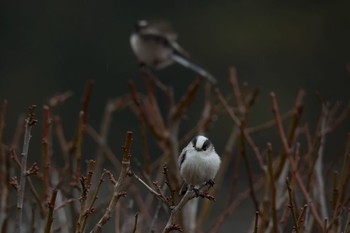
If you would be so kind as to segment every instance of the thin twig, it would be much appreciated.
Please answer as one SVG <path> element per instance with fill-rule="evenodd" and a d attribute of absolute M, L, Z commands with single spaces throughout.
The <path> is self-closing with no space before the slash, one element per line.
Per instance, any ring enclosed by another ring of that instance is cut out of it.
<path fill-rule="evenodd" d="M 262 156 L 258 148 L 253 141 L 245 127 L 245 119 L 244 119 L 241 121 L 230 106 L 229 105 L 226 100 L 218 89 L 216 91 L 218 97 L 220 101 L 223 105 L 226 111 L 237 126 L 238 127 L 240 128 L 246 140 L 249 144 L 253 150 L 255 154 L 260 166 L 262 170 L 265 170 L 265 164 L 264 164 Z"/>
<path fill-rule="evenodd" d="M 104 153 L 107 158 L 112 164 L 116 169 L 116 170 L 120 170 L 121 164 L 117 157 L 110 148 L 107 144 L 106 141 L 105 137 L 102 137 L 104 136 L 98 134 L 96 130 L 91 126 L 90 125 L 86 125 L 85 128 L 86 132 L 98 145 L 101 150 L 103 150 Z M 97 155 L 96 158 L 98 158 Z"/>
<path fill-rule="evenodd" d="M 219 232 L 220 229 L 225 220 L 231 215 L 233 211 L 230 207 L 235 199 L 235 193 L 239 176 L 239 174 L 241 163 L 241 156 L 236 156 L 235 166 L 232 173 L 233 174 L 231 180 L 231 187 L 229 192 L 227 202 L 226 200 L 225 208 L 219 216 L 215 222 L 216 222 L 211 231 L 209 232 Z"/>
<path fill-rule="evenodd" d="M 281 128 L 282 124 L 282 116 L 279 112 L 278 108 L 276 100 L 274 104 L 275 97 L 272 97 L 273 101 L 273 110 L 275 114 L 275 118 L 276 124 L 280 134 L 280 137 L 283 141 L 283 145 L 286 149 L 286 145 L 291 148 L 295 137 L 295 133 L 301 117 L 301 115 L 303 111 L 303 100 L 305 95 L 305 91 L 301 89 L 298 93 L 294 104 L 294 112 L 292 120 L 289 126 L 289 129 L 286 135 L 283 128 Z M 278 168 L 276 170 L 276 176 L 278 176 L 281 172 L 284 166 L 285 162 L 285 161 L 289 155 L 287 154 L 291 152 L 286 150 L 281 154 L 281 159 L 280 159 Z M 281 133 L 283 133 L 284 137 L 284 139 L 281 138 Z M 276 116 L 276 114 L 275 110 L 277 110 L 278 112 L 278 116 Z M 274 95 L 274 93 L 271 93 L 270 96 Z"/>
<path fill-rule="evenodd" d="M 289 203 L 288 207 L 289 207 L 292 214 L 294 224 L 294 228 L 296 231 L 296 233 L 299 233 L 299 229 L 297 216 L 295 211 L 294 198 L 293 191 L 290 185 L 290 182 L 288 178 L 286 178 L 286 182 L 288 193 L 289 199 Z"/>
<path fill-rule="evenodd" d="M 32 177 L 28 175 L 26 176 L 29 186 L 30 190 L 32 193 L 37 203 L 40 208 L 40 213 L 41 217 L 44 217 L 45 215 L 44 203 L 45 205 L 46 203 L 42 201 L 38 192 L 35 187 L 31 178 Z M 12 158 L 13 160 L 20 170 L 22 169 L 22 166 L 14 149 L 10 148 L 9 152 L 11 156 L 11 160 Z"/>
<path fill-rule="evenodd" d="M 21 169 L 20 180 L 17 199 L 17 209 L 16 213 L 15 232 L 22 232 L 22 227 L 23 225 L 22 221 L 23 209 L 23 205 L 25 189 L 26 180 L 27 172 L 27 162 L 29 147 L 30 140 L 32 136 L 31 137 L 31 133 L 32 127 L 38 122 L 35 118 L 35 114 L 34 112 L 36 107 L 37 106 L 33 105 L 29 107 L 27 117 L 25 121 L 25 132 L 23 145 L 23 149 L 21 155 Z"/>
<path fill-rule="evenodd" d="M 129 82 L 129 91 L 136 107 L 137 108 L 132 108 L 143 122 L 145 122 L 147 126 L 150 130 L 155 138 L 159 140 L 163 140 L 169 137 L 168 132 L 167 130 L 166 130 L 164 122 L 161 120 L 161 116 L 159 116 L 160 112 L 158 108 L 158 106 L 152 106 L 156 104 L 158 104 L 154 101 L 150 101 L 145 98 L 143 99 L 138 92 L 136 88 L 135 83 L 131 82 Z M 154 119 L 158 119 L 157 121 Z"/>
<path fill-rule="evenodd" d="M 7 100 L 3 100 L 0 109 L 0 191 L 0 230 L 6 231 L 7 219 L 8 219 L 9 187 L 8 188 L 9 180 L 9 160 L 5 154 L 5 150 L 3 144 L 3 137 L 5 126 L 5 118 L 7 110 L 7 106 L 8 104 Z"/>
<path fill-rule="evenodd" d="M 268 163 L 268 172 L 270 181 L 271 191 L 271 203 L 272 201 L 271 208 L 273 225 L 273 231 L 274 233 L 278 233 L 277 213 L 276 202 L 276 186 L 274 176 L 273 166 L 272 147 L 271 143 L 268 143 L 267 145 Z"/>
<path fill-rule="evenodd" d="M 347 213 L 348 211 L 348 215 L 344 229 L 343 233 L 344 232 L 350 232 L 350 208 L 348 208 Z"/>
<path fill-rule="evenodd" d="M 234 67 L 230 67 L 229 70 L 229 81 L 230 83 L 235 97 L 239 111 L 240 112 L 244 112 L 245 110 L 244 111 L 245 106 L 242 99 L 242 95 L 240 90 L 237 78 L 236 70 Z"/>
<path fill-rule="evenodd" d="M 334 171 L 333 174 L 332 184 L 333 188 L 332 191 L 333 189 L 332 196 L 332 211 L 334 212 L 336 209 L 337 201 L 339 196 L 338 181 L 339 177 L 339 173 L 338 171 Z"/>
<path fill-rule="evenodd" d="M 323 226 L 323 222 L 320 217 L 315 207 L 316 206 L 312 204 L 312 200 L 304 185 L 301 177 L 297 169 L 297 167 L 293 158 L 292 157 L 292 153 L 291 148 L 286 137 L 280 116 L 277 102 L 276 97 L 274 93 L 271 93 L 270 95 L 272 102 L 272 108 L 275 118 L 280 138 L 281 139 L 284 150 L 291 165 L 292 171 L 293 174 L 299 187 L 310 206 L 313 215 L 314 215 L 315 219 L 321 229 Z"/>
<path fill-rule="evenodd" d="M 325 218 L 324 220 L 324 224 L 323 233 L 328 233 L 328 218 Z M 346 232 L 345 230 L 344 232 Z"/>
<path fill-rule="evenodd" d="M 350 167 L 350 133 L 348 133 L 347 138 L 347 142 L 343 159 L 342 168 L 339 179 L 338 186 L 334 192 L 338 192 L 336 194 L 336 200 L 335 209 L 333 213 L 332 220 L 329 225 L 335 229 L 332 230 L 336 230 L 339 226 L 339 220 L 340 216 L 345 200 L 345 195 L 348 185 L 350 178 L 349 165 Z"/>
<path fill-rule="evenodd" d="M 49 139 L 51 132 L 51 125 L 50 110 L 48 106 L 44 106 L 43 109 L 43 122 L 42 151 L 43 171 L 43 181 L 44 193 L 44 197 L 43 199 L 47 201 L 49 197 L 50 187 L 50 165 L 51 167 L 50 160 L 50 150 Z"/>
<path fill-rule="evenodd" d="M 152 188 L 144 181 L 134 173 L 132 173 L 132 176 L 143 185 L 153 194 L 157 197 L 161 199 L 162 200 L 164 200 L 164 198 L 161 194 L 157 192 Z"/>
<path fill-rule="evenodd" d="M 69 91 L 68 91 L 61 93 L 57 93 L 48 100 L 49 106 L 53 108 L 54 108 L 62 104 L 73 95 L 73 92 Z"/>
<path fill-rule="evenodd" d="M 181 230 L 181 227 L 180 227 L 174 223 L 174 219 L 178 211 L 179 212 L 181 210 L 188 201 L 196 197 L 198 197 L 195 191 L 190 189 L 189 188 L 183 197 L 179 202 L 172 210 L 167 223 L 162 232 L 165 233 L 167 233 L 174 229 L 179 230 Z M 209 200 L 213 200 L 212 197 L 207 195 L 206 192 L 210 189 L 211 185 L 204 183 L 198 189 L 199 196 L 209 198 Z"/>
<path fill-rule="evenodd" d="M 63 130 L 61 119 L 61 118 L 57 116 L 54 118 L 55 132 L 55 133 L 57 137 L 60 148 L 63 154 L 63 158 L 65 162 L 65 166 L 69 166 L 69 156 L 68 152 L 69 148 L 68 143 Z"/>
<path fill-rule="evenodd" d="M 169 202 L 171 202 L 171 205 L 175 205 L 174 201 L 175 199 L 175 187 L 174 189 L 171 183 L 170 177 L 169 177 L 167 164 L 165 163 L 163 167 L 163 173 L 165 177 L 165 181 L 164 181 L 168 188 L 170 192 L 171 196 Z"/>
<path fill-rule="evenodd" d="M 299 216 L 297 220 L 297 225 L 298 223 L 299 229 L 302 233 L 304 228 L 304 223 L 306 211 L 308 207 L 308 206 L 306 203 L 302 208 L 300 212 Z"/>
<path fill-rule="evenodd" d="M 93 160 L 89 160 L 88 163 L 88 170 L 86 178 L 85 177 L 81 177 L 82 192 L 80 198 L 80 204 L 81 204 L 80 208 L 80 212 L 77 223 L 76 228 L 76 233 L 79 233 L 84 232 L 87 217 L 92 213 L 94 212 L 94 210 L 87 207 L 87 199 L 90 192 L 91 185 L 92 181 L 92 177 L 94 172 L 95 166 L 95 161 Z"/>
<path fill-rule="evenodd" d="M 256 211 L 259 211 L 259 203 L 255 193 L 253 183 L 254 183 L 252 175 L 253 175 L 253 173 L 251 169 L 251 166 L 248 160 L 247 154 L 246 153 L 245 142 L 243 132 L 241 132 L 240 141 L 240 146 L 239 148 L 240 152 L 240 156 L 242 156 L 246 169 L 246 173 L 248 177 L 248 181 L 250 190 L 251 198 L 252 200 Z"/>
<path fill-rule="evenodd" d="M 82 146 L 83 136 L 85 128 L 86 113 L 84 111 L 80 111 L 79 116 L 78 126 L 76 134 L 72 147 L 71 151 L 75 154 L 75 158 L 76 158 L 74 170 L 76 178 L 77 177 L 79 177 L 81 172 L 81 168 L 82 152 Z"/>
<path fill-rule="evenodd" d="M 86 83 L 83 97 L 82 101 L 81 110 L 82 112 L 83 110 L 84 114 L 82 122 L 85 125 L 87 123 L 87 119 L 89 111 L 89 107 L 90 101 L 91 98 L 94 85 L 94 84 L 93 80 L 88 80 Z"/>
<path fill-rule="evenodd" d="M 259 219 L 259 211 L 256 211 L 255 214 L 254 231 L 253 233 L 258 233 Z"/>
<path fill-rule="evenodd" d="M 138 216 L 138 212 L 137 214 L 136 212 L 135 217 L 134 225 L 132 233 L 136 233 L 137 228 Z"/>
<path fill-rule="evenodd" d="M 54 189 L 52 193 L 51 199 L 48 204 L 48 212 L 46 222 L 44 233 L 49 233 L 51 232 L 51 228 L 53 220 L 53 213 L 55 206 L 56 199 L 58 190 L 56 189 Z"/>
<path fill-rule="evenodd" d="M 328 218 L 328 214 L 326 197 L 325 190 L 325 184 L 323 174 L 323 163 L 325 150 L 326 130 L 328 126 L 328 109 L 324 105 L 322 110 L 323 114 L 323 116 L 321 121 L 320 136 L 320 144 L 319 146 L 317 160 L 315 164 L 315 168 L 314 170 L 316 181 L 316 187 L 314 188 L 315 194 L 316 199 L 317 197 L 321 208 L 321 214 L 322 218 Z"/>
<path fill-rule="evenodd" d="M 133 135 L 131 131 L 128 131 L 126 134 L 125 142 L 123 147 L 122 148 L 123 152 L 122 165 L 120 174 L 117 182 L 114 188 L 114 190 L 113 195 L 107 208 L 105 212 L 98 222 L 94 227 L 91 232 L 92 233 L 101 232 L 103 225 L 111 218 L 111 214 L 116 205 L 120 198 L 125 196 L 127 194 L 124 190 L 125 187 L 127 183 L 127 176 L 129 175 L 130 169 L 131 147 L 132 142 L 133 138 Z"/>

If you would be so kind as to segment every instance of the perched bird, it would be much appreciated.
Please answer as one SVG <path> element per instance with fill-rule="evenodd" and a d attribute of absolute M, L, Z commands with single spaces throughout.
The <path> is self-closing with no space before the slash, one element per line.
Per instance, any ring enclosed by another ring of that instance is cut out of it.
<path fill-rule="evenodd" d="M 214 147 L 210 140 L 206 137 L 200 135 L 193 138 L 189 143 L 182 151 L 178 159 L 179 168 L 181 177 L 184 179 L 185 183 L 193 189 L 206 182 L 213 184 L 213 180 L 217 173 L 221 163 L 221 160 L 219 156 L 216 152 Z M 186 191 L 187 187 L 183 187 L 179 194 L 183 195 Z"/>
<path fill-rule="evenodd" d="M 177 42 L 177 35 L 172 30 L 169 24 L 162 22 L 149 22 L 145 20 L 141 20 L 136 23 L 134 32 L 130 35 L 130 41 L 131 47 L 140 63 L 140 64 L 157 69 L 163 68 L 175 62 L 176 62 L 196 72 L 211 82 L 215 84 L 216 80 L 211 74 L 199 66 L 189 60 L 189 55 L 181 48 Z"/>

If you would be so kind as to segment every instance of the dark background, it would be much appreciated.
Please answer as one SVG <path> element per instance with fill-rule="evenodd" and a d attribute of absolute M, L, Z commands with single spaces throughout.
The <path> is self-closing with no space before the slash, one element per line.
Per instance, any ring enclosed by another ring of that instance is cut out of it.
<path fill-rule="evenodd" d="M 129 47 L 129 35 L 136 20 L 143 19 L 165 19 L 172 23 L 179 36 L 179 43 L 191 53 L 193 58 L 210 71 L 219 79 L 219 87 L 225 89 L 228 66 L 233 65 L 238 69 L 239 80 L 261 88 L 265 96 L 271 91 L 275 91 L 280 98 L 288 100 L 294 96 L 299 88 L 303 88 L 312 96 L 316 90 L 327 100 L 348 100 L 350 79 L 345 65 L 350 61 L 350 30 L 349 1 L 222 1 L 218 2 L 210 1 L 102 1 L 1 1 L 0 24 L 0 98 L 7 98 L 10 103 L 10 112 L 20 112 L 30 104 L 43 104 L 46 98 L 58 91 L 73 90 L 76 99 L 81 93 L 86 79 L 94 79 L 96 84 L 94 98 L 100 107 L 95 110 L 101 110 L 106 99 L 126 93 L 126 82 L 130 79 L 135 79 L 138 83 L 138 72 L 135 59 Z M 177 65 L 158 73 L 159 77 L 165 82 L 179 88 L 189 85 L 195 74 Z"/>
<path fill-rule="evenodd" d="M 350 61 L 350 1 L 113 1 L 109 0 L 99 1 L 80 0 L 42 1 L 33 0 L 27 1 L 3 0 L 0 4 L 0 99 L 8 99 L 9 103 L 5 143 L 9 142 L 14 129 L 18 115 L 26 111 L 28 105 L 35 104 L 41 107 L 54 93 L 70 90 L 75 94 L 66 104 L 57 110 L 62 116 L 68 135 L 72 136 L 77 119 L 81 98 L 85 83 L 89 79 L 93 79 L 95 83 L 88 123 L 98 128 L 107 99 L 127 94 L 127 81 L 132 79 L 142 87 L 142 81 L 138 72 L 136 60 L 130 49 L 129 36 L 136 21 L 140 19 L 165 19 L 171 23 L 180 36 L 179 43 L 191 53 L 192 57 L 219 79 L 218 87 L 225 93 L 229 91 L 227 80 L 228 66 L 236 66 L 240 83 L 247 82 L 253 87 L 259 87 L 261 91 L 255 117 L 249 120 L 253 123 L 262 122 L 272 118 L 269 96 L 269 91 L 274 91 L 277 95 L 282 112 L 290 108 L 299 89 L 302 88 L 307 92 L 304 121 L 311 121 L 311 127 L 315 126 L 320 109 L 320 105 L 315 94 L 317 91 L 324 99 L 334 103 L 337 99 L 346 104 L 350 98 L 350 76 L 346 66 Z M 158 72 L 157 76 L 165 83 L 174 86 L 175 94 L 178 99 L 195 77 L 194 73 L 179 66 L 175 65 Z M 129 111 L 120 115 L 115 121 L 111 140 L 118 149 L 126 129 L 135 130 L 136 119 Z M 209 136 L 219 149 L 223 144 L 225 136 L 225 125 L 230 119 L 223 119 Z M 189 119 L 182 128 L 183 133 L 193 125 L 193 119 Z M 348 128 L 342 129 L 339 139 L 344 140 Z M 263 146 L 269 139 L 262 137 L 259 146 Z M 33 139 L 40 142 L 40 130 L 36 129 L 37 136 Z M 343 151 L 343 146 L 339 146 L 335 150 Z M 86 153 L 86 157 L 91 158 L 93 154 Z"/>

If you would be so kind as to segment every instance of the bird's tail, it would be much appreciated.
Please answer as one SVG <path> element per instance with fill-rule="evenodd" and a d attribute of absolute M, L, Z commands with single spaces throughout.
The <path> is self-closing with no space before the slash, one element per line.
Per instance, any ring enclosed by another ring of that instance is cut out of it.
<path fill-rule="evenodd" d="M 199 198 L 196 198 L 189 200 L 185 206 L 183 206 L 183 211 L 182 209 L 183 214 L 183 218 L 184 232 L 188 233 L 192 233 L 196 232 L 197 214 Z"/>
<path fill-rule="evenodd" d="M 200 75 L 207 79 L 209 81 L 213 83 L 214 84 L 216 84 L 217 80 L 208 72 L 199 66 L 190 61 L 183 57 L 179 55 L 173 54 L 173 60 L 182 65 L 190 69 L 191 69 L 196 72 Z"/>

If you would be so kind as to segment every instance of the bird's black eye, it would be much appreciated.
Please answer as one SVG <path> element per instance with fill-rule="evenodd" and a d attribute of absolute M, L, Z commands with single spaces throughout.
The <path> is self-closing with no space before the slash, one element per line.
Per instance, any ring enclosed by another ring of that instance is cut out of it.
<path fill-rule="evenodd" d="M 192 139 L 192 144 L 194 148 L 196 147 L 197 139 L 199 137 L 196 137 Z"/>
<path fill-rule="evenodd" d="M 202 147 L 202 150 L 205 151 L 206 151 L 209 146 L 210 146 L 211 142 L 207 139 L 204 143 Z"/>

